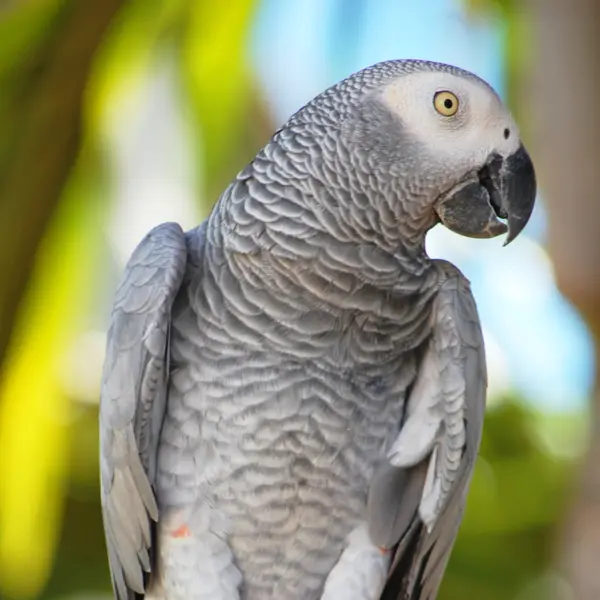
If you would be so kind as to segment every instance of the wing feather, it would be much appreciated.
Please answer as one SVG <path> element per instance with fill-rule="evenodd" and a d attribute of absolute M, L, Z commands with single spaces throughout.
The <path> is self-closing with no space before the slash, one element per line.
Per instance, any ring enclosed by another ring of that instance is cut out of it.
<path fill-rule="evenodd" d="M 182 229 L 174 223 L 166 223 L 155 228 L 143 239 L 130 258 L 115 296 L 107 342 L 106 355 L 101 385 L 100 414 L 100 444 L 102 507 L 109 561 L 116 600 L 130 600 L 144 594 L 151 565 L 152 543 L 152 522 L 158 520 L 158 510 L 152 486 L 154 481 L 158 441 L 167 399 L 169 326 L 171 308 L 183 280 L 187 254 L 185 238 Z"/>
<path fill-rule="evenodd" d="M 435 302 L 433 335 L 419 368 L 418 376 L 407 403 L 407 419 L 389 455 L 391 465 L 398 470 L 398 479 L 388 484 L 395 494 L 381 492 L 378 499 L 370 500 L 370 517 L 373 521 L 372 534 L 386 530 L 382 523 L 388 522 L 387 532 L 394 531 L 395 555 L 381 600 L 435 600 L 462 518 L 468 489 L 480 443 L 485 405 L 487 378 L 484 344 L 477 310 L 468 280 L 454 267 L 444 261 L 436 261 L 446 276 Z M 424 482 L 415 479 L 424 467 L 428 470 Z M 415 494 L 414 483 L 422 483 L 422 494 Z M 403 530 L 397 530 L 398 514 L 402 515 Z"/>

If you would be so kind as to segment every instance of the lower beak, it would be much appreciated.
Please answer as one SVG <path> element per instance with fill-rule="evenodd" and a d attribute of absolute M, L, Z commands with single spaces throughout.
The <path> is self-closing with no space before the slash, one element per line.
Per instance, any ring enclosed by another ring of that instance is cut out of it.
<path fill-rule="evenodd" d="M 536 179 L 533 164 L 522 144 L 515 153 L 505 158 L 494 154 L 486 165 L 476 175 L 460 184 L 439 200 L 436 204 L 435 209 L 442 223 L 451 230 L 462 235 L 479 238 L 493 237 L 509 231 L 504 246 L 514 240 L 525 227 L 533 210 L 536 194 Z"/>

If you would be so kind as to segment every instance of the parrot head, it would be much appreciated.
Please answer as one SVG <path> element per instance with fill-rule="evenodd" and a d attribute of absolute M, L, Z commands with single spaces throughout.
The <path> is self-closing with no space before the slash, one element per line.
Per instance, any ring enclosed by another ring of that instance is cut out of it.
<path fill-rule="evenodd" d="M 424 61 L 402 61 L 400 72 L 386 78 L 362 98 L 354 118 L 348 118 L 347 135 L 367 153 L 374 168 L 401 182 L 403 196 L 410 205 L 407 213 L 429 217 L 428 227 L 440 222 L 452 231 L 469 237 L 488 238 L 507 233 L 505 245 L 514 240 L 527 224 L 533 210 L 536 193 L 536 179 L 533 164 L 520 139 L 519 131 L 510 113 L 493 89 L 480 78 L 466 71 L 446 65 Z"/>

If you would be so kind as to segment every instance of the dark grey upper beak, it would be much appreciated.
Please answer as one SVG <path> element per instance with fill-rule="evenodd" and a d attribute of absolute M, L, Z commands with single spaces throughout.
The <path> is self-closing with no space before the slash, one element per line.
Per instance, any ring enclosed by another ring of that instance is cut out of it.
<path fill-rule="evenodd" d="M 500 157 L 494 157 L 488 168 L 491 186 L 487 188 L 490 195 L 491 204 L 497 211 L 499 216 L 508 219 L 508 234 L 504 246 L 515 239 L 525 227 L 533 211 L 537 187 L 534 167 L 530 157 L 522 144 L 516 152 L 504 160 Z"/>
<path fill-rule="evenodd" d="M 494 154 L 484 168 L 479 171 L 477 178 L 473 177 L 462 183 L 438 201 L 435 209 L 444 225 L 457 233 L 471 237 L 493 237 L 509 231 L 504 246 L 514 240 L 527 224 L 533 210 L 536 194 L 536 179 L 533 164 L 522 144 L 515 153 L 505 158 Z M 500 219 L 506 219 L 506 224 Z"/>

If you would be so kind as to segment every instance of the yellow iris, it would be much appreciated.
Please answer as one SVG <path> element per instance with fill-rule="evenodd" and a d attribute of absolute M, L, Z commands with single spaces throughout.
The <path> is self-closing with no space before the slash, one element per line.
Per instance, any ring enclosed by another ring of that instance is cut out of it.
<path fill-rule="evenodd" d="M 434 99 L 434 106 L 437 112 L 443 116 L 448 117 L 455 115 L 458 110 L 459 105 L 459 101 L 456 95 L 448 91 L 442 91 L 435 94 Z"/>

